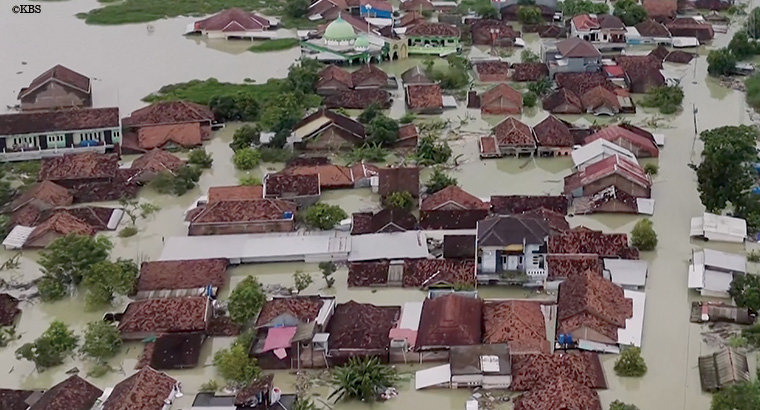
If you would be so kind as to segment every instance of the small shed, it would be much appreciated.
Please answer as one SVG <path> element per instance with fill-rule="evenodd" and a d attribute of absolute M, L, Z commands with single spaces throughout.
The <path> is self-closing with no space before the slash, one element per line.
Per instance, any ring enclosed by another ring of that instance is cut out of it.
<path fill-rule="evenodd" d="M 746 257 L 742 255 L 729 253 L 709 249 L 705 249 L 700 251 L 693 251 L 692 256 L 692 261 L 689 267 L 688 274 L 688 287 L 699 291 L 703 296 L 724 297 L 729 297 L 728 292 L 731 283 L 735 275 L 746 274 Z"/>
<path fill-rule="evenodd" d="M 738 352 L 731 348 L 726 348 L 711 355 L 699 357 L 698 362 L 702 390 L 708 392 L 713 392 L 734 383 L 746 382 L 750 380 L 750 375 L 748 362 L 746 356 L 742 353 Z"/>
<path fill-rule="evenodd" d="M 648 262 L 644 260 L 608 259 L 604 259 L 604 273 L 606 277 L 614 283 L 626 289 L 633 289 L 631 290 L 644 289 L 648 273 Z"/>
<path fill-rule="evenodd" d="M 695 237 L 701 237 L 707 240 L 711 240 L 724 242 L 743 243 L 747 235 L 747 225 L 744 219 L 708 213 L 704 213 L 703 216 L 691 218 L 690 236 Z"/>
<path fill-rule="evenodd" d="M 469 346 L 451 346 L 450 351 L 451 387 L 464 387 L 468 388 L 475 387 L 506 389 L 511 385 L 512 376 L 509 349 L 507 344 L 484 344 Z"/>
<path fill-rule="evenodd" d="M 449 364 L 445 364 L 418 371 L 415 374 L 415 389 L 418 390 L 431 387 L 448 387 L 451 380 L 451 369 Z"/>

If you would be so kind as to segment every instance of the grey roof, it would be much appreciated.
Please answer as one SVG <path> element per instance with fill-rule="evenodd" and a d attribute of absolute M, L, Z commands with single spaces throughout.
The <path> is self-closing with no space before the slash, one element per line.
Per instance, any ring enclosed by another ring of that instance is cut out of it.
<path fill-rule="evenodd" d="M 550 228 L 547 222 L 540 218 L 520 215 L 495 215 L 479 222 L 477 226 L 478 246 L 504 246 L 516 244 L 528 244 L 539 245 L 544 243 L 546 238 L 550 233 Z"/>
<path fill-rule="evenodd" d="M 556 43 L 556 48 L 564 58 L 588 58 L 601 56 L 601 54 L 595 46 L 589 42 L 576 37 L 573 37 Z"/>
<path fill-rule="evenodd" d="M 607 14 L 600 14 L 597 18 L 601 28 L 614 29 L 625 29 L 625 25 L 620 18 L 613 15 Z"/>
<path fill-rule="evenodd" d="M 511 375 L 511 365 L 508 344 L 482 344 L 484 345 L 460 346 L 452 346 L 450 349 L 450 366 L 452 375 L 471 375 L 475 374 L 490 375 Z"/>
<path fill-rule="evenodd" d="M 698 362 L 701 386 L 704 391 L 714 391 L 733 383 L 750 381 L 750 376 L 748 362 L 745 355 L 736 351 L 731 348 L 727 348 L 711 355 L 699 357 Z"/>
<path fill-rule="evenodd" d="M 429 84 L 433 82 L 428 79 L 423 68 L 419 65 L 411 68 L 405 71 L 401 76 L 402 80 L 405 85 L 412 84 Z"/>

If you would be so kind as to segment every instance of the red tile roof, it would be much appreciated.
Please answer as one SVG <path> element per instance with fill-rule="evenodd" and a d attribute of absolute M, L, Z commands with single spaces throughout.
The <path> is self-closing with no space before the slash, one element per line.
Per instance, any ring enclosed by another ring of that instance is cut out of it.
<path fill-rule="evenodd" d="M 186 101 L 179 100 L 175 101 L 164 101 L 155 103 L 132 112 L 130 116 L 123 119 L 122 123 L 124 127 L 137 127 L 161 125 L 175 124 L 212 122 L 214 119 L 214 113 L 206 106 Z"/>
<path fill-rule="evenodd" d="M 407 85 L 406 88 L 407 104 L 410 109 L 437 109 L 443 107 L 443 101 L 441 87 L 437 84 L 418 84 L 414 85 Z"/>
<path fill-rule="evenodd" d="M 473 64 L 475 70 L 479 75 L 498 74 L 502 74 L 507 75 L 509 72 L 510 64 L 509 62 L 495 61 L 487 61 L 483 62 L 480 62 Z"/>
<path fill-rule="evenodd" d="M 330 164 L 325 165 L 307 166 L 292 166 L 286 167 L 281 173 L 289 175 L 319 175 L 320 185 L 323 189 L 350 188 L 353 187 L 355 182 L 354 176 L 351 168 L 345 166 Z M 357 176 L 356 181 L 363 177 Z"/>
<path fill-rule="evenodd" d="M 443 23 L 425 22 L 414 26 L 406 31 L 405 35 L 409 37 L 460 37 L 461 34 L 459 29 L 454 26 Z"/>
<path fill-rule="evenodd" d="M 395 232 L 413 230 L 417 227 L 417 219 L 413 214 L 406 210 L 391 208 L 386 208 L 374 214 L 370 212 L 366 213 L 356 213 L 352 214 L 352 235 L 357 235 L 386 232 Z"/>
<path fill-rule="evenodd" d="M 65 380 L 57 384 L 45 392 L 36 403 L 30 406 L 28 410 L 90 410 L 95 404 L 97 400 L 104 392 L 78 375 L 72 375 Z"/>
<path fill-rule="evenodd" d="M 602 410 L 602 406 L 597 392 L 579 383 L 570 377 L 564 376 L 558 376 L 551 383 L 547 383 L 524 394 L 515 399 L 514 404 L 514 410 L 555 410 L 559 409 L 568 410 Z M 512 351 L 510 344 L 510 352 Z"/>
<path fill-rule="evenodd" d="M 638 164 L 618 155 L 604 159 L 592 164 L 580 171 L 565 177 L 565 183 L 564 192 L 569 193 L 577 189 L 595 182 L 612 175 L 618 175 L 634 184 L 647 189 L 651 187 L 651 180 L 644 170 Z"/>
<path fill-rule="evenodd" d="M 144 126 L 139 128 L 137 133 L 138 145 L 141 149 L 148 150 L 163 147 L 168 144 L 172 144 L 186 148 L 196 147 L 202 145 L 202 133 L 200 123 L 183 123 L 181 124 L 174 124 L 150 126 Z"/>
<path fill-rule="evenodd" d="M 77 180 L 114 178 L 119 167 L 117 154 L 101 154 L 89 153 L 69 154 L 57 157 L 49 158 L 44 159 L 38 176 L 39 181 Z"/>
<path fill-rule="evenodd" d="M 484 220 L 488 215 L 488 210 L 437 210 L 433 211 L 421 211 L 420 216 L 420 228 L 424 230 L 446 230 L 469 229 L 475 229 L 479 221 Z"/>
<path fill-rule="evenodd" d="M 551 115 L 532 128 L 537 139 L 538 146 L 555 147 L 573 147 L 574 141 L 567 124 L 553 115 Z"/>
<path fill-rule="evenodd" d="M 320 71 L 318 80 L 314 88 L 319 89 L 325 87 L 335 80 L 347 88 L 353 88 L 352 74 L 334 65 L 328 65 Z"/>
<path fill-rule="evenodd" d="M 236 8 L 232 8 L 223 11 L 211 17 L 195 22 L 195 26 L 196 30 L 216 31 L 240 31 L 265 30 L 270 27 L 270 23 L 268 19 L 246 11 Z"/>
<path fill-rule="evenodd" d="M 670 37 L 670 33 L 664 25 L 653 20 L 649 19 L 635 25 L 636 30 L 638 31 L 641 36 L 648 37 L 657 37 L 668 38 Z M 646 5 L 647 0 L 643 1 Z M 664 2 L 661 0 L 657 1 L 660 2 Z"/>
<path fill-rule="evenodd" d="M 394 192 L 409 192 L 415 198 L 419 197 L 419 175 L 420 169 L 416 167 L 399 167 L 395 168 L 381 168 L 379 171 L 379 195 L 386 196 Z"/>
<path fill-rule="evenodd" d="M 564 213 L 560 214 L 549 209 L 542 207 L 523 212 L 520 216 L 524 218 L 532 218 L 542 220 L 546 222 L 552 232 L 562 232 L 570 230 L 569 224 Z"/>
<path fill-rule="evenodd" d="M 447 210 L 490 210 L 490 204 L 484 202 L 473 195 L 468 193 L 458 186 L 454 185 L 445 188 L 425 198 L 422 202 L 420 210 L 424 211 Z"/>
<path fill-rule="evenodd" d="M 138 169 L 144 171 L 159 173 L 165 171 L 173 172 L 185 165 L 185 162 L 176 156 L 163 150 L 158 149 L 149 151 L 133 161 L 131 165 L 131 169 Z"/>
<path fill-rule="evenodd" d="M 348 276 L 347 281 L 349 287 L 366 287 L 378 285 L 383 285 L 387 284 L 388 278 L 388 272 L 390 264 L 389 260 L 383 260 L 381 261 L 357 262 L 353 262 L 349 264 Z"/>
<path fill-rule="evenodd" d="M 287 314 L 292 316 L 301 322 L 308 323 L 315 321 L 324 303 L 324 299 L 320 296 L 302 296 L 298 296 L 280 297 L 276 297 L 266 302 L 262 308 L 257 320 L 256 325 L 258 327 L 266 326 L 273 320 L 282 315 Z"/>
<path fill-rule="evenodd" d="M 603 258 L 609 258 L 638 259 L 638 252 L 628 246 L 628 239 L 627 234 L 619 233 L 605 233 L 601 231 L 596 231 L 585 228 L 581 229 L 575 227 L 573 230 L 559 234 L 550 236 L 548 243 L 548 254 L 596 254 Z"/>
<path fill-rule="evenodd" d="M 16 316 L 22 312 L 18 307 L 19 303 L 20 303 L 18 299 L 6 293 L 0 293 L 0 326 L 11 326 L 14 324 Z"/>
<path fill-rule="evenodd" d="M 86 93 L 91 93 L 91 88 L 90 79 L 83 75 L 61 65 L 56 65 L 35 78 L 28 87 L 21 89 L 18 98 L 20 99 L 28 95 L 43 85 L 51 81 L 54 81 L 79 90 Z"/>
<path fill-rule="evenodd" d="M 543 63 L 535 62 L 537 63 L 516 63 L 512 65 L 513 72 L 512 76 L 512 80 L 518 82 L 533 81 L 537 81 L 545 77 L 548 77 L 549 73 L 548 67 Z"/>
<path fill-rule="evenodd" d="M 389 332 L 395 326 L 400 314 L 400 306 L 377 306 L 370 304 L 363 304 L 351 301 L 337 305 L 328 326 L 329 340 L 329 348 L 339 350 L 344 349 L 358 351 L 388 351 L 390 343 Z"/>
<path fill-rule="evenodd" d="M 551 254 L 546 257 L 548 280 L 564 279 L 583 275 L 590 271 L 597 273 L 601 276 L 603 267 L 602 262 L 598 255 L 594 254 Z"/>
<path fill-rule="evenodd" d="M 433 299 L 426 299 L 423 304 L 416 344 L 418 348 L 432 348 L 479 344 L 481 340 L 481 324 L 482 302 L 479 298 L 472 298 L 451 293 L 444 296 L 440 296 Z"/>
<path fill-rule="evenodd" d="M 474 259 L 470 260 L 442 259 L 409 259 L 404 262 L 404 266 L 403 287 L 417 287 L 426 288 L 437 285 L 475 285 L 476 268 Z"/>
<path fill-rule="evenodd" d="M 483 305 L 483 343 L 492 344 L 509 343 L 511 354 L 546 353 L 550 352 L 550 343 L 547 339 L 545 321 L 540 302 L 528 301 L 510 300 L 506 301 L 486 301 Z"/>
<path fill-rule="evenodd" d="M 556 47 L 560 54 L 565 58 L 588 58 L 599 57 L 602 55 L 595 46 L 589 42 L 576 37 L 571 37 L 571 38 L 557 42 Z"/>
<path fill-rule="evenodd" d="M 532 130 L 529 126 L 512 117 L 507 117 L 493 128 L 491 132 L 497 139 L 499 145 L 530 146 L 534 146 L 536 145 Z"/>
<path fill-rule="evenodd" d="M 210 187 L 208 191 L 208 199 L 209 203 L 221 201 L 244 200 L 251 200 L 263 198 L 263 185 L 258 185 L 244 186 L 222 186 Z"/>
<path fill-rule="evenodd" d="M 67 212 L 56 212 L 55 214 L 36 227 L 29 236 L 26 241 L 27 244 L 32 244 L 36 241 L 53 232 L 63 236 L 71 234 L 84 235 L 95 235 L 95 230 L 90 225 Z M 47 244 L 42 245 L 46 246 Z"/>
<path fill-rule="evenodd" d="M 400 6 L 402 10 L 407 11 L 418 11 L 416 12 L 425 11 L 432 11 L 434 8 L 432 4 L 429 0 L 407 0 L 409 1 L 402 2 Z"/>
<path fill-rule="evenodd" d="M 281 174 L 268 174 L 264 180 L 264 193 L 267 198 L 279 197 L 315 196 L 321 194 L 319 176 L 317 175 L 290 175 L 279 173 Z"/>
<path fill-rule="evenodd" d="M 375 65 L 368 64 L 364 64 L 357 70 L 350 73 L 351 79 L 354 86 L 358 88 L 362 86 L 372 86 L 383 87 L 387 85 L 388 81 L 388 75 L 382 70 Z"/>
<path fill-rule="evenodd" d="M 144 367 L 136 373 L 120 382 L 114 386 L 113 390 L 103 404 L 102 410 L 160 410 L 164 408 L 165 402 L 179 382 L 162 372 L 159 372 L 150 367 Z"/>
<path fill-rule="evenodd" d="M 30 406 L 25 402 L 29 397 L 36 393 L 42 393 L 42 391 L 28 390 L 0 389 L 0 408 L 6 410 L 27 410 Z"/>
<path fill-rule="evenodd" d="M 558 378 L 568 378 L 588 388 L 607 388 L 604 372 L 598 356 L 588 352 L 580 352 L 576 353 L 532 354 L 514 356 L 512 362 L 512 374 L 513 378 L 510 390 L 525 391 L 551 384 Z"/>
<path fill-rule="evenodd" d="M 577 30 L 588 31 L 594 29 L 600 29 L 600 24 L 595 15 L 583 14 L 576 16 L 572 18 L 572 22 L 575 26 Z"/>
<path fill-rule="evenodd" d="M 647 14 L 650 18 L 659 17 L 671 17 L 675 16 L 678 7 L 677 0 L 643 0 L 642 3 L 647 12 Z"/>
<path fill-rule="evenodd" d="M 119 108 L 93 108 L 87 109 L 56 111 L 26 112 L 0 115 L 0 136 L 4 136 L 56 132 L 99 129 L 103 128 L 110 129 L 119 127 Z"/>
<path fill-rule="evenodd" d="M 258 408 L 261 403 L 259 400 L 262 393 L 269 394 L 269 390 L 273 387 L 274 374 L 266 374 L 268 375 L 263 375 L 254 380 L 247 386 L 240 390 L 236 395 L 234 404 L 240 408 Z"/>
<path fill-rule="evenodd" d="M 363 109 L 374 103 L 379 104 L 381 108 L 386 109 L 390 107 L 391 101 L 390 95 L 387 91 L 377 88 L 370 88 L 366 89 L 360 89 L 342 90 L 337 93 L 326 96 L 323 100 L 324 106 L 328 108 Z"/>
<path fill-rule="evenodd" d="M 515 30 L 508 22 L 500 20 L 479 19 L 469 23 L 472 41 L 473 45 L 492 45 L 495 38 L 497 45 L 501 39 L 509 41 L 520 37 L 521 33 Z"/>
<path fill-rule="evenodd" d="M 27 204 L 33 201 L 39 201 L 51 207 L 59 207 L 71 205 L 73 201 L 73 197 L 67 189 L 50 181 L 43 181 L 35 184 L 28 190 L 18 197 L 13 200 L 9 207 L 9 211 L 15 211 Z"/>
<path fill-rule="evenodd" d="M 641 150 L 648 153 L 651 157 L 657 157 L 659 153 L 659 150 L 656 144 L 652 140 L 623 127 L 618 125 L 612 125 L 604 128 L 589 136 L 585 139 L 585 143 L 587 144 L 601 138 L 614 143 L 619 139 L 625 140 L 629 143 L 637 147 Z"/>
<path fill-rule="evenodd" d="M 580 98 L 573 92 L 565 88 L 561 88 L 543 99 L 542 104 L 543 109 L 555 114 L 582 114 L 583 108 Z"/>
<path fill-rule="evenodd" d="M 234 223 L 268 221 L 277 221 L 289 219 L 284 216 L 288 212 L 294 215 L 296 210 L 296 204 L 290 201 L 261 198 L 263 199 L 247 200 L 218 201 L 210 203 L 197 215 L 192 219 L 191 224 L 203 224 Z"/>
<path fill-rule="evenodd" d="M 603 107 L 607 107 L 616 111 L 620 109 L 620 104 L 617 95 L 603 86 L 599 85 L 587 91 L 581 95 L 581 100 L 583 107 L 587 110 L 596 110 Z"/>
<path fill-rule="evenodd" d="M 120 321 L 118 326 L 123 338 L 127 339 L 131 333 L 146 333 L 153 334 L 200 331 L 206 330 L 207 321 L 207 312 L 210 307 L 208 298 L 204 296 L 191 296 L 187 297 L 160 299 L 150 299 L 131 302 L 127 307 Z"/>
<path fill-rule="evenodd" d="M 480 137 L 480 153 L 484 155 L 488 155 L 495 156 L 499 155 L 499 152 L 496 139 L 492 136 L 485 137 Z"/>
<path fill-rule="evenodd" d="M 492 105 L 503 106 L 511 104 L 514 107 L 521 109 L 522 105 L 522 94 L 505 83 L 500 83 L 480 95 L 481 108 Z"/>
<path fill-rule="evenodd" d="M 560 286 L 558 301 L 558 334 L 571 333 L 581 329 L 586 332 L 592 330 L 604 336 L 614 343 L 618 341 L 618 330 L 625 327 L 625 321 L 633 316 L 633 300 L 625 298 L 623 288 L 602 277 L 597 272 L 589 271 L 584 274 L 568 278 Z M 604 340 L 594 340 L 594 336 L 589 336 L 590 340 L 602 342 Z"/>
<path fill-rule="evenodd" d="M 215 259 L 180 260 L 170 261 L 151 261 L 141 263 L 140 274 L 137 285 L 137 291 L 143 291 L 185 289 L 200 288 L 209 285 L 216 287 L 224 287 L 227 278 L 226 274 L 229 261 L 223 257 Z"/>
<path fill-rule="evenodd" d="M 581 96 L 590 90 L 599 86 L 602 86 L 607 89 L 614 92 L 619 95 L 623 94 L 622 89 L 611 82 L 603 72 L 590 72 L 588 73 L 557 73 L 555 76 L 555 81 L 560 89 L 566 89 L 577 96 Z"/>

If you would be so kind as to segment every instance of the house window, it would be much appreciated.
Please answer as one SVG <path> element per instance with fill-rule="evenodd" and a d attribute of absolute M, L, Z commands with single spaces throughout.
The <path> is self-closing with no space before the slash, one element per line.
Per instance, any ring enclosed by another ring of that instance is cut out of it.
<path fill-rule="evenodd" d="M 503 265 L 507 265 L 508 263 L 508 255 L 502 255 L 501 260 L 502 258 L 502 263 Z"/>
<path fill-rule="evenodd" d="M 49 148 L 60 148 L 65 147 L 66 142 L 65 139 L 65 135 L 63 134 L 52 134 L 47 136 L 47 144 Z"/>
<path fill-rule="evenodd" d="M 112 138 L 113 142 L 119 142 L 120 138 L 120 130 L 114 130 L 112 133 Z"/>

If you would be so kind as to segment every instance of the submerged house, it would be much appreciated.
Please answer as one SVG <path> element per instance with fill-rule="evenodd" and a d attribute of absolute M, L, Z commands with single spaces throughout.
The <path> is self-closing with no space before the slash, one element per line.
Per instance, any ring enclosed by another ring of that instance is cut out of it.
<path fill-rule="evenodd" d="M 589 166 L 607 158 L 615 156 L 619 156 L 632 162 L 638 161 L 636 157 L 631 151 L 605 139 L 601 138 L 589 143 L 572 151 L 572 157 L 574 164 L 574 169 L 578 170 L 582 170 Z"/>
<path fill-rule="evenodd" d="M 349 264 L 348 287 L 389 287 L 396 286 L 426 289 L 453 288 L 459 286 L 474 286 L 476 276 L 474 259 L 406 259 L 380 260 L 361 262 L 353 262 Z"/>
<path fill-rule="evenodd" d="M 486 61 L 472 64 L 478 81 L 483 82 L 505 82 L 510 80 L 510 63 L 502 61 Z"/>
<path fill-rule="evenodd" d="M 727 347 L 717 352 L 710 355 L 702 356 L 698 357 L 698 365 L 700 376 L 701 389 L 706 392 L 714 392 L 734 384 L 750 382 L 751 376 L 748 361 L 746 355 L 733 348 Z"/>
<path fill-rule="evenodd" d="M 139 153 L 154 149 L 184 149 L 198 147 L 211 136 L 211 130 L 215 120 L 213 112 L 206 106 L 185 101 L 164 101 L 155 103 L 132 112 L 130 116 L 123 119 L 122 124 L 124 128 L 124 149 L 132 152 Z"/>
<path fill-rule="evenodd" d="M 110 391 L 102 404 L 102 409 L 121 409 L 162 410 L 171 405 L 176 397 L 180 394 L 180 383 L 175 379 L 150 367 L 144 367 L 136 373 L 116 384 Z"/>
<path fill-rule="evenodd" d="M 426 299 L 423 305 L 416 342 L 415 350 L 423 352 L 421 358 L 440 359 L 445 359 L 449 357 L 449 348 L 456 346 L 467 346 L 480 344 L 481 332 L 482 300 L 476 297 L 463 296 L 453 292 L 445 295 Z"/>
<path fill-rule="evenodd" d="M 498 152 L 502 155 L 513 156 L 526 155 L 533 155 L 536 149 L 536 143 L 533 131 L 529 126 L 513 117 L 507 117 L 491 129 L 491 133 L 490 137 L 495 139 L 495 143 L 498 148 Z"/>
<path fill-rule="evenodd" d="M 633 93 L 646 93 L 654 87 L 660 87 L 666 84 L 665 78 L 661 71 L 662 67 L 662 62 L 656 57 L 651 55 L 639 56 L 633 56 L 627 55 L 625 56 L 617 56 L 615 59 L 619 67 L 623 69 L 629 89 Z"/>
<path fill-rule="evenodd" d="M 482 115 L 512 115 L 521 113 L 523 104 L 523 98 L 522 94 L 505 83 L 500 83 L 479 95 L 474 91 L 468 92 L 468 108 L 480 108 Z"/>
<path fill-rule="evenodd" d="M 638 158 L 655 157 L 659 157 L 659 150 L 652 134 L 641 129 L 619 125 L 612 125 L 603 128 L 595 133 L 585 138 L 585 143 L 589 144 L 599 139 L 603 139 L 613 143 L 630 151 Z"/>
<path fill-rule="evenodd" d="M 89 78 L 68 68 L 61 65 L 56 65 L 38 76 L 27 86 L 20 90 L 18 97 L 22 111 L 72 109 L 88 107 L 92 107 L 92 95 L 91 82 Z"/>
<path fill-rule="evenodd" d="M 352 214 L 351 235 L 358 235 L 378 233 L 399 232 L 403 232 L 417 229 L 417 219 L 410 211 L 393 208 L 387 208 L 376 213 L 368 212 L 356 213 Z"/>
<path fill-rule="evenodd" d="M 521 37 L 521 33 L 513 29 L 513 27 L 505 21 L 500 20 L 478 19 L 470 23 L 470 28 L 472 44 L 477 45 L 486 45 L 498 47 L 511 47 L 515 45 L 516 39 Z"/>
<path fill-rule="evenodd" d="M 543 281 L 545 277 L 545 271 L 544 258 L 547 239 L 552 231 L 549 224 L 541 218 L 527 215 L 496 215 L 478 222 L 477 228 L 478 246 L 478 281 L 487 283 L 504 281 L 518 283 Z"/>
<path fill-rule="evenodd" d="M 265 175 L 263 182 L 263 197 L 269 199 L 279 199 L 294 202 L 302 209 L 316 203 L 321 195 L 321 187 L 319 174 L 301 175 L 291 175 L 280 173 Z"/>
<path fill-rule="evenodd" d="M 401 309 L 397 306 L 377 306 L 370 304 L 358 303 L 352 300 L 346 303 L 338 304 L 327 328 L 327 359 L 333 365 L 342 364 L 352 357 L 377 357 L 382 362 L 387 363 L 390 359 L 390 332 L 399 319 Z"/>
<path fill-rule="evenodd" d="M 701 217 L 692 217 L 690 225 L 690 237 L 700 237 L 706 240 L 737 243 L 742 243 L 747 237 L 747 224 L 744 219 L 708 213 L 704 213 Z"/>
<path fill-rule="evenodd" d="M 568 210 L 568 200 L 566 196 L 562 195 L 510 195 L 504 196 L 500 195 L 490 196 L 490 204 L 494 213 L 504 215 L 519 214 L 543 208 L 552 211 L 561 215 L 566 215 Z"/>
<path fill-rule="evenodd" d="M 288 175 L 319 175 L 321 190 L 342 189 L 368 187 L 371 185 L 371 178 L 377 176 L 379 172 L 378 168 L 373 165 L 362 162 L 351 165 L 351 167 L 331 164 L 314 165 L 288 166 L 281 172 Z"/>
<path fill-rule="evenodd" d="M 366 139 L 366 132 L 363 124 L 347 116 L 325 108 L 321 108 L 303 119 L 293 127 L 291 139 L 295 148 L 301 150 L 338 150 L 351 149 L 364 143 Z"/>
<path fill-rule="evenodd" d="M 747 260 L 744 255 L 728 253 L 709 249 L 704 249 L 700 251 L 693 251 L 691 261 L 688 272 L 688 288 L 697 290 L 703 296 L 730 298 L 729 291 L 731 283 L 736 276 L 747 274 Z"/>
<path fill-rule="evenodd" d="M 490 205 L 457 186 L 449 186 L 425 198 L 422 202 L 420 208 L 420 229 L 475 229 L 478 222 L 484 219 L 488 216 Z"/>
<path fill-rule="evenodd" d="M 160 174 L 167 172 L 173 175 L 181 168 L 186 165 L 185 161 L 174 155 L 164 150 L 156 149 L 147 152 L 132 162 L 130 168 L 137 171 L 137 174 L 133 177 L 141 183 L 148 183 Z"/>
<path fill-rule="evenodd" d="M 602 231 L 595 231 L 582 226 L 569 230 L 549 237 L 547 250 L 549 254 L 595 254 L 602 258 L 639 259 L 638 250 L 629 246 L 627 234 L 619 233 L 606 233 Z"/>
<path fill-rule="evenodd" d="M 395 168 L 381 168 L 379 172 L 379 181 L 378 192 L 380 196 L 384 198 L 395 192 L 409 192 L 413 198 L 420 198 L 420 169 L 416 167 L 397 167 Z"/>
<path fill-rule="evenodd" d="M 68 189 L 74 195 L 74 203 L 109 201 L 135 197 L 139 188 L 138 181 L 134 176 L 139 172 L 136 170 L 119 168 L 119 157 L 115 154 L 100 154 L 88 152 L 79 154 L 70 154 L 43 160 L 38 176 L 38 181 L 49 181 Z"/>
<path fill-rule="evenodd" d="M 23 408 L 27 410 L 42 410 L 57 409 L 88 410 L 94 407 L 104 393 L 103 391 L 78 375 L 75 374 L 54 385 L 43 393 L 31 395 L 25 403 L 28 407 Z"/>
<path fill-rule="evenodd" d="M 225 258 L 212 259 L 177 260 L 171 261 L 146 261 L 141 264 L 134 297 L 138 299 L 162 297 L 178 297 L 199 295 L 211 287 L 212 294 L 216 295 L 219 289 L 227 283 L 227 270 L 230 262 Z"/>
<path fill-rule="evenodd" d="M 404 32 L 409 54 L 431 54 L 443 56 L 458 52 L 460 48 L 459 40 L 460 42 L 461 32 L 457 27 L 443 23 L 426 22 L 413 26 Z"/>
<path fill-rule="evenodd" d="M 637 163 L 616 155 L 599 161 L 575 173 L 564 178 L 564 193 L 576 198 L 592 196 L 612 186 L 630 196 L 637 198 L 649 198 L 651 194 L 651 179 Z"/>
<path fill-rule="evenodd" d="M 573 17 L 570 21 L 570 36 L 579 38 L 594 43 L 601 45 L 608 45 L 615 44 L 625 46 L 626 40 L 625 41 L 626 28 L 622 21 L 618 17 L 608 14 L 581 14 Z"/>
<path fill-rule="evenodd" d="M 587 41 L 577 37 L 573 37 L 559 41 L 553 44 L 542 44 L 543 61 L 548 65 L 551 78 L 558 73 L 581 73 L 598 72 L 602 66 L 602 56 L 600 52 L 594 45 Z"/>
<path fill-rule="evenodd" d="M 547 65 L 542 62 L 536 62 L 534 63 L 518 63 L 512 64 L 512 71 L 511 80 L 517 82 L 535 82 L 549 76 L 549 71 Z"/>
<path fill-rule="evenodd" d="M 483 304 L 482 314 L 483 332 L 482 343 L 491 344 L 505 343 L 509 345 L 510 355 L 550 353 L 550 342 L 547 338 L 547 327 L 551 321 L 547 321 L 540 301 L 520 300 L 504 300 L 492 301 L 486 300 Z"/>
<path fill-rule="evenodd" d="M 414 84 L 405 86 L 406 104 L 408 109 L 413 113 L 426 114 L 438 114 L 443 111 L 444 105 L 442 91 L 440 85 L 436 84 Z"/>
<path fill-rule="evenodd" d="M 570 131 L 569 125 L 555 116 L 550 115 L 532 128 L 537 142 L 537 151 L 539 156 L 567 156 L 574 152 L 575 141 Z"/>
<path fill-rule="evenodd" d="M 263 34 L 273 26 L 268 19 L 253 13 L 248 12 L 238 8 L 231 8 L 220 12 L 212 16 L 202 20 L 196 21 L 193 25 L 193 31 L 201 34 L 209 38 L 222 38 L 226 39 L 237 38 L 263 39 L 275 37 Z"/>
<path fill-rule="evenodd" d="M 147 299 L 130 302 L 123 313 L 114 315 L 119 322 L 118 328 L 123 340 L 140 340 L 161 334 L 174 333 L 202 332 L 207 329 L 212 312 L 210 299 L 205 296 L 189 296 L 182 297 L 159 299 Z"/>
<path fill-rule="evenodd" d="M 189 221 L 188 235 L 222 235 L 255 233 L 286 232 L 295 231 L 295 221 L 296 203 L 285 200 L 261 198 L 262 199 L 246 200 L 218 201 L 208 204 Z"/>

